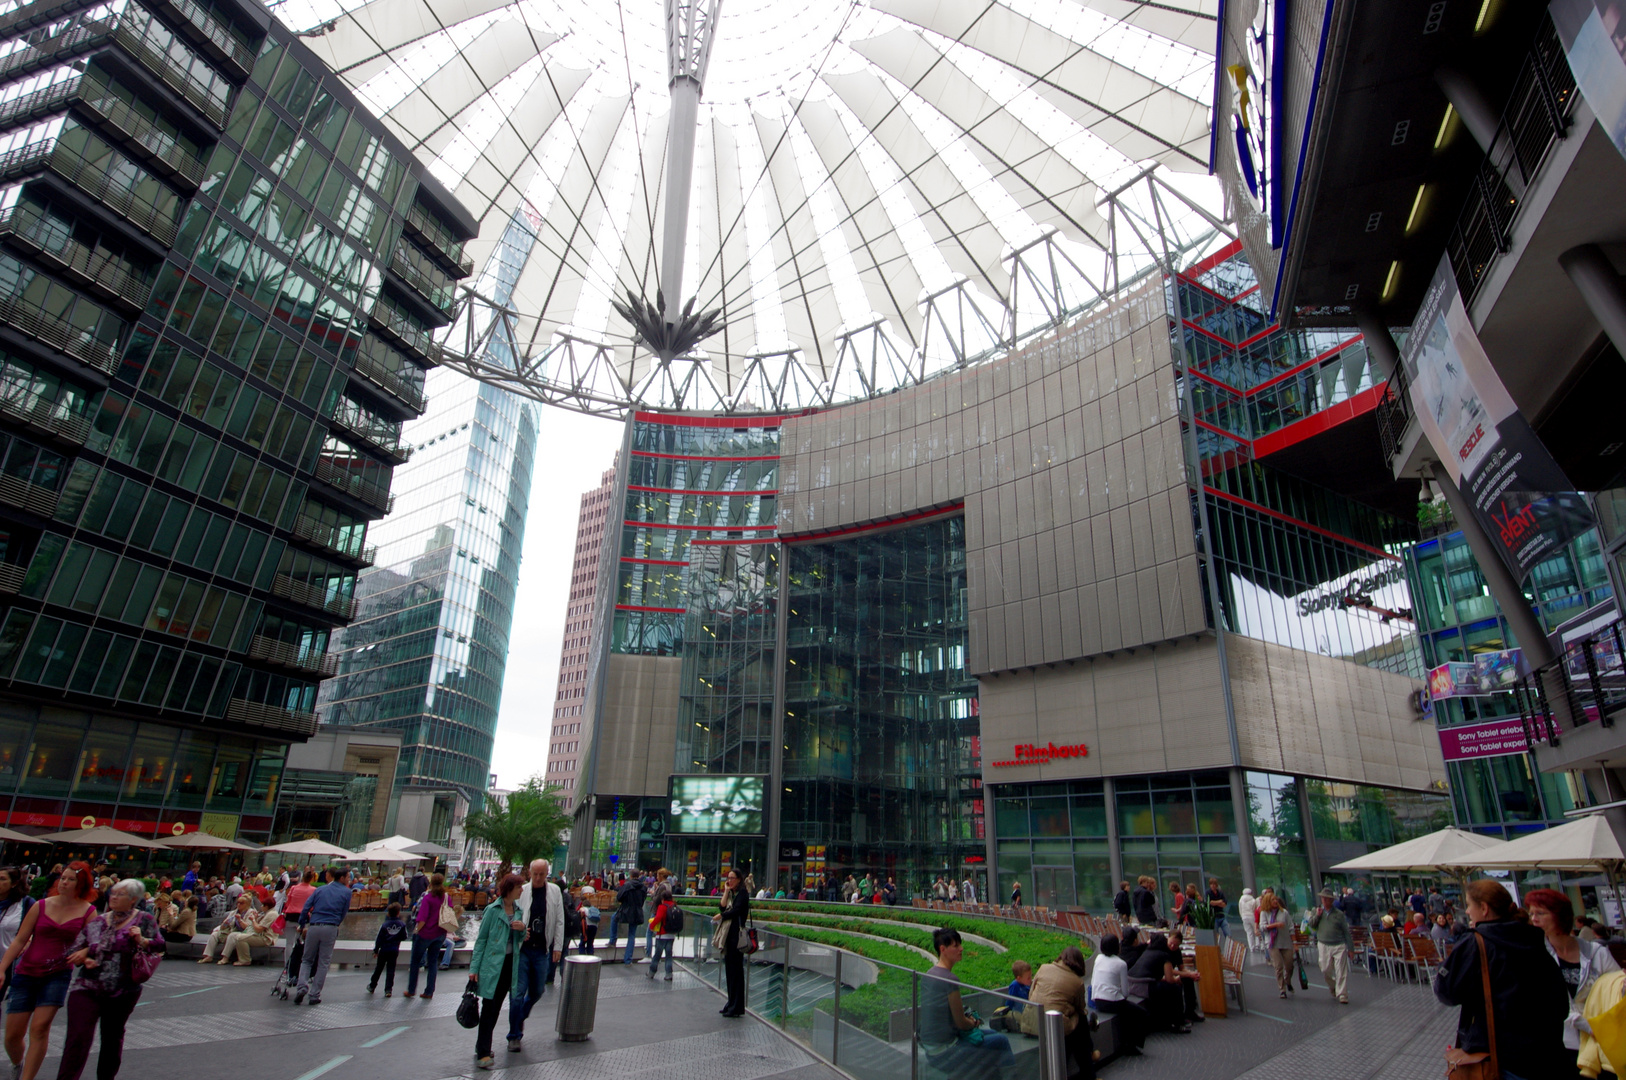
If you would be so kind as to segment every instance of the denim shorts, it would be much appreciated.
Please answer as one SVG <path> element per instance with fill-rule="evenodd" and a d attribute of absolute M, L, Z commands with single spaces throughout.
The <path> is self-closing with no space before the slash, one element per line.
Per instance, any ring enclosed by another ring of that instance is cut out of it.
<path fill-rule="evenodd" d="M 10 989 L 5 1002 L 7 1014 L 32 1012 L 37 1007 L 63 1007 L 67 998 L 72 972 L 71 968 L 49 975 L 38 976 L 25 974 L 14 970 L 11 979 Z"/>

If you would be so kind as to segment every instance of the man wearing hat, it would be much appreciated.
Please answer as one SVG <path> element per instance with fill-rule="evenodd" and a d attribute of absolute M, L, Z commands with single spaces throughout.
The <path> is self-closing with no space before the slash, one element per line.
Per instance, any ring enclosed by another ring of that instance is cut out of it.
<path fill-rule="evenodd" d="M 1324 888 L 1319 892 L 1320 907 L 1311 916 L 1309 925 L 1316 938 L 1319 965 L 1331 993 L 1335 995 L 1341 1004 L 1348 1004 L 1347 988 L 1350 952 L 1353 946 L 1352 932 L 1345 914 L 1334 906 L 1335 894 L 1329 889 Z"/>

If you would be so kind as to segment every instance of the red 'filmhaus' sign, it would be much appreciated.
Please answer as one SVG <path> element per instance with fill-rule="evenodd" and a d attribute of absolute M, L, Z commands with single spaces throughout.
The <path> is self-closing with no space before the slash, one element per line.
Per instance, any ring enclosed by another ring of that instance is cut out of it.
<path fill-rule="evenodd" d="M 1002 767 L 1041 764 L 1067 758 L 1082 758 L 1088 756 L 1087 744 L 1070 744 L 1058 746 L 1052 742 L 1043 745 L 1027 744 L 1017 744 L 1013 747 L 1014 759 L 993 761 L 989 764 L 995 767 Z"/>

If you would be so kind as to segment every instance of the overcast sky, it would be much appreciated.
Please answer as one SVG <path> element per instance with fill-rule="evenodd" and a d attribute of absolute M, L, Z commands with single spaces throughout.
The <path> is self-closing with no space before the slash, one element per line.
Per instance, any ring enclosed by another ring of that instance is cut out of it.
<path fill-rule="evenodd" d="M 545 768 L 581 493 L 597 486 L 603 471 L 610 466 L 623 438 L 623 423 L 544 406 L 540 410 L 540 429 L 504 686 L 491 768 L 501 788 L 512 788 Z"/>

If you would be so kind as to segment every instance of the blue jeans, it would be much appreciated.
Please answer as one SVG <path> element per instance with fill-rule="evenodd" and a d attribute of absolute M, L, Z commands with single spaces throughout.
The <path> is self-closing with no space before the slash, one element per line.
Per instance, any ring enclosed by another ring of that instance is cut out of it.
<path fill-rule="evenodd" d="M 619 913 L 619 909 L 612 911 L 610 922 L 609 943 L 610 949 L 613 957 L 618 935 Z"/>
<path fill-rule="evenodd" d="M 522 1038 L 526 1019 L 535 1003 L 543 995 L 551 963 L 551 953 L 545 950 L 539 951 L 522 948 L 514 953 L 518 968 L 516 975 L 516 991 L 509 1004 L 510 1027 L 506 1038 L 511 1040 Z"/>
<path fill-rule="evenodd" d="M 429 995 L 434 993 L 439 960 L 444 940 L 439 938 L 426 940 L 414 934 L 412 941 L 412 946 L 406 994 L 410 996 L 416 994 L 418 975 L 421 967 L 427 967 L 426 980 L 424 994 Z"/>
<path fill-rule="evenodd" d="M 636 942 L 636 933 L 635 924 L 628 918 L 626 927 L 627 935 L 623 964 L 629 965 L 634 962 L 634 953 Z"/>
<path fill-rule="evenodd" d="M 671 978 L 673 973 L 673 964 L 672 955 L 674 938 L 667 936 L 662 936 L 653 939 L 653 948 L 649 950 L 649 962 L 651 975 L 653 975 L 657 968 L 663 953 L 665 957 L 666 977 Z"/>
<path fill-rule="evenodd" d="M 1214 928 L 1217 936 L 1217 940 L 1222 943 L 1227 940 L 1229 936 L 1228 925 L 1228 918 L 1224 915 L 1216 916 Z"/>

